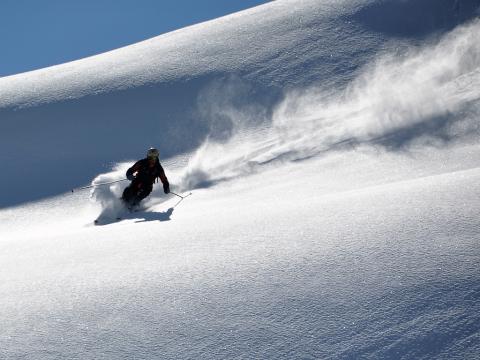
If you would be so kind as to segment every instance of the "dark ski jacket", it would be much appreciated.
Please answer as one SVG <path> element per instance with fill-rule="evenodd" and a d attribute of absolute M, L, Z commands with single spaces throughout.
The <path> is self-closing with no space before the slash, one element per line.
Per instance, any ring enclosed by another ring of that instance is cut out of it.
<path fill-rule="evenodd" d="M 150 166 L 148 158 L 145 158 L 138 161 L 131 167 L 127 170 L 126 175 L 128 179 L 138 182 L 140 182 L 150 187 L 154 184 L 155 180 L 159 178 L 162 182 L 164 190 L 167 194 L 169 191 L 169 183 L 164 171 L 158 159 L 157 158 L 154 166 Z M 133 178 L 134 174 L 136 176 Z"/>

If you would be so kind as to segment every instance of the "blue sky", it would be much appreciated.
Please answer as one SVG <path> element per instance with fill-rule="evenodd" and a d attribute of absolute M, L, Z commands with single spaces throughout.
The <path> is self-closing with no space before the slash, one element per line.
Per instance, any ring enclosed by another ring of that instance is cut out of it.
<path fill-rule="evenodd" d="M 137 42 L 163 33 L 265 3 L 270 0 L 59 0 L 0 0 L 0 77 L 54 65 L 100 53 Z"/>

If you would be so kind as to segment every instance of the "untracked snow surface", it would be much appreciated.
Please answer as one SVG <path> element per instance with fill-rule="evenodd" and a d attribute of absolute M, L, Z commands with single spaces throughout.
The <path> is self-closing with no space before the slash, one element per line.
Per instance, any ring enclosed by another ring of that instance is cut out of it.
<path fill-rule="evenodd" d="M 0 207 L 0 359 L 480 359 L 480 124 L 480 2 L 476 0 L 296 0 L 280 0 L 242 12 L 170 33 L 124 48 L 75 62 L 0 79 L 0 159 L 2 166 Z M 71 192 L 70 189 L 124 179 L 126 169 L 151 146 L 157 146 L 173 192 L 192 195 L 184 199 L 164 194 L 159 184 L 137 213 L 125 212 L 119 200 L 127 181 Z"/>

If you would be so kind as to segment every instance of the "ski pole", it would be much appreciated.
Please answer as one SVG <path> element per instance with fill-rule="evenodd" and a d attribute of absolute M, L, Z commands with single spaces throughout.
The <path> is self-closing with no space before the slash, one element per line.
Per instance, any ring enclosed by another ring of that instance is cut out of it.
<path fill-rule="evenodd" d="M 74 189 L 71 190 L 72 194 L 75 190 L 81 190 L 91 188 L 97 186 L 107 185 L 124 181 L 129 180 L 127 179 L 120 179 L 122 180 L 118 180 L 110 182 L 95 184 L 78 188 Z"/>
<path fill-rule="evenodd" d="M 189 195 L 183 196 L 182 196 L 170 191 L 170 193 L 176 196 L 181 198 L 182 199 L 183 199 L 191 195 L 192 193 L 187 194 Z"/>
<path fill-rule="evenodd" d="M 182 196 L 173 192 L 169 192 L 172 194 L 180 198 L 180 200 L 172 207 L 174 208 L 180 204 L 184 199 L 193 194 L 191 192 L 188 194 L 184 196 Z"/>

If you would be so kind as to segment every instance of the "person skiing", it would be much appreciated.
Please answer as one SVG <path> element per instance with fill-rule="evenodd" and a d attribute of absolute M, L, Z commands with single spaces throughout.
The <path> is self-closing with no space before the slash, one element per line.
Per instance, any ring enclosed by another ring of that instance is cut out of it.
<path fill-rule="evenodd" d="M 170 192 L 168 180 L 162 167 L 159 161 L 159 151 L 154 148 L 150 148 L 147 152 L 147 157 L 138 161 L 131 167 L 127 170 L 126 175 L 127 179 L 131 181 L 130 185 L 123 191 L 122 198 L 123 201 L 129 209 L 131 209 L 136 206 L 145 198 L 150 194 L 153 188 L 153 184 L 160 179 L 162 183 L 165 194 Z"/>

